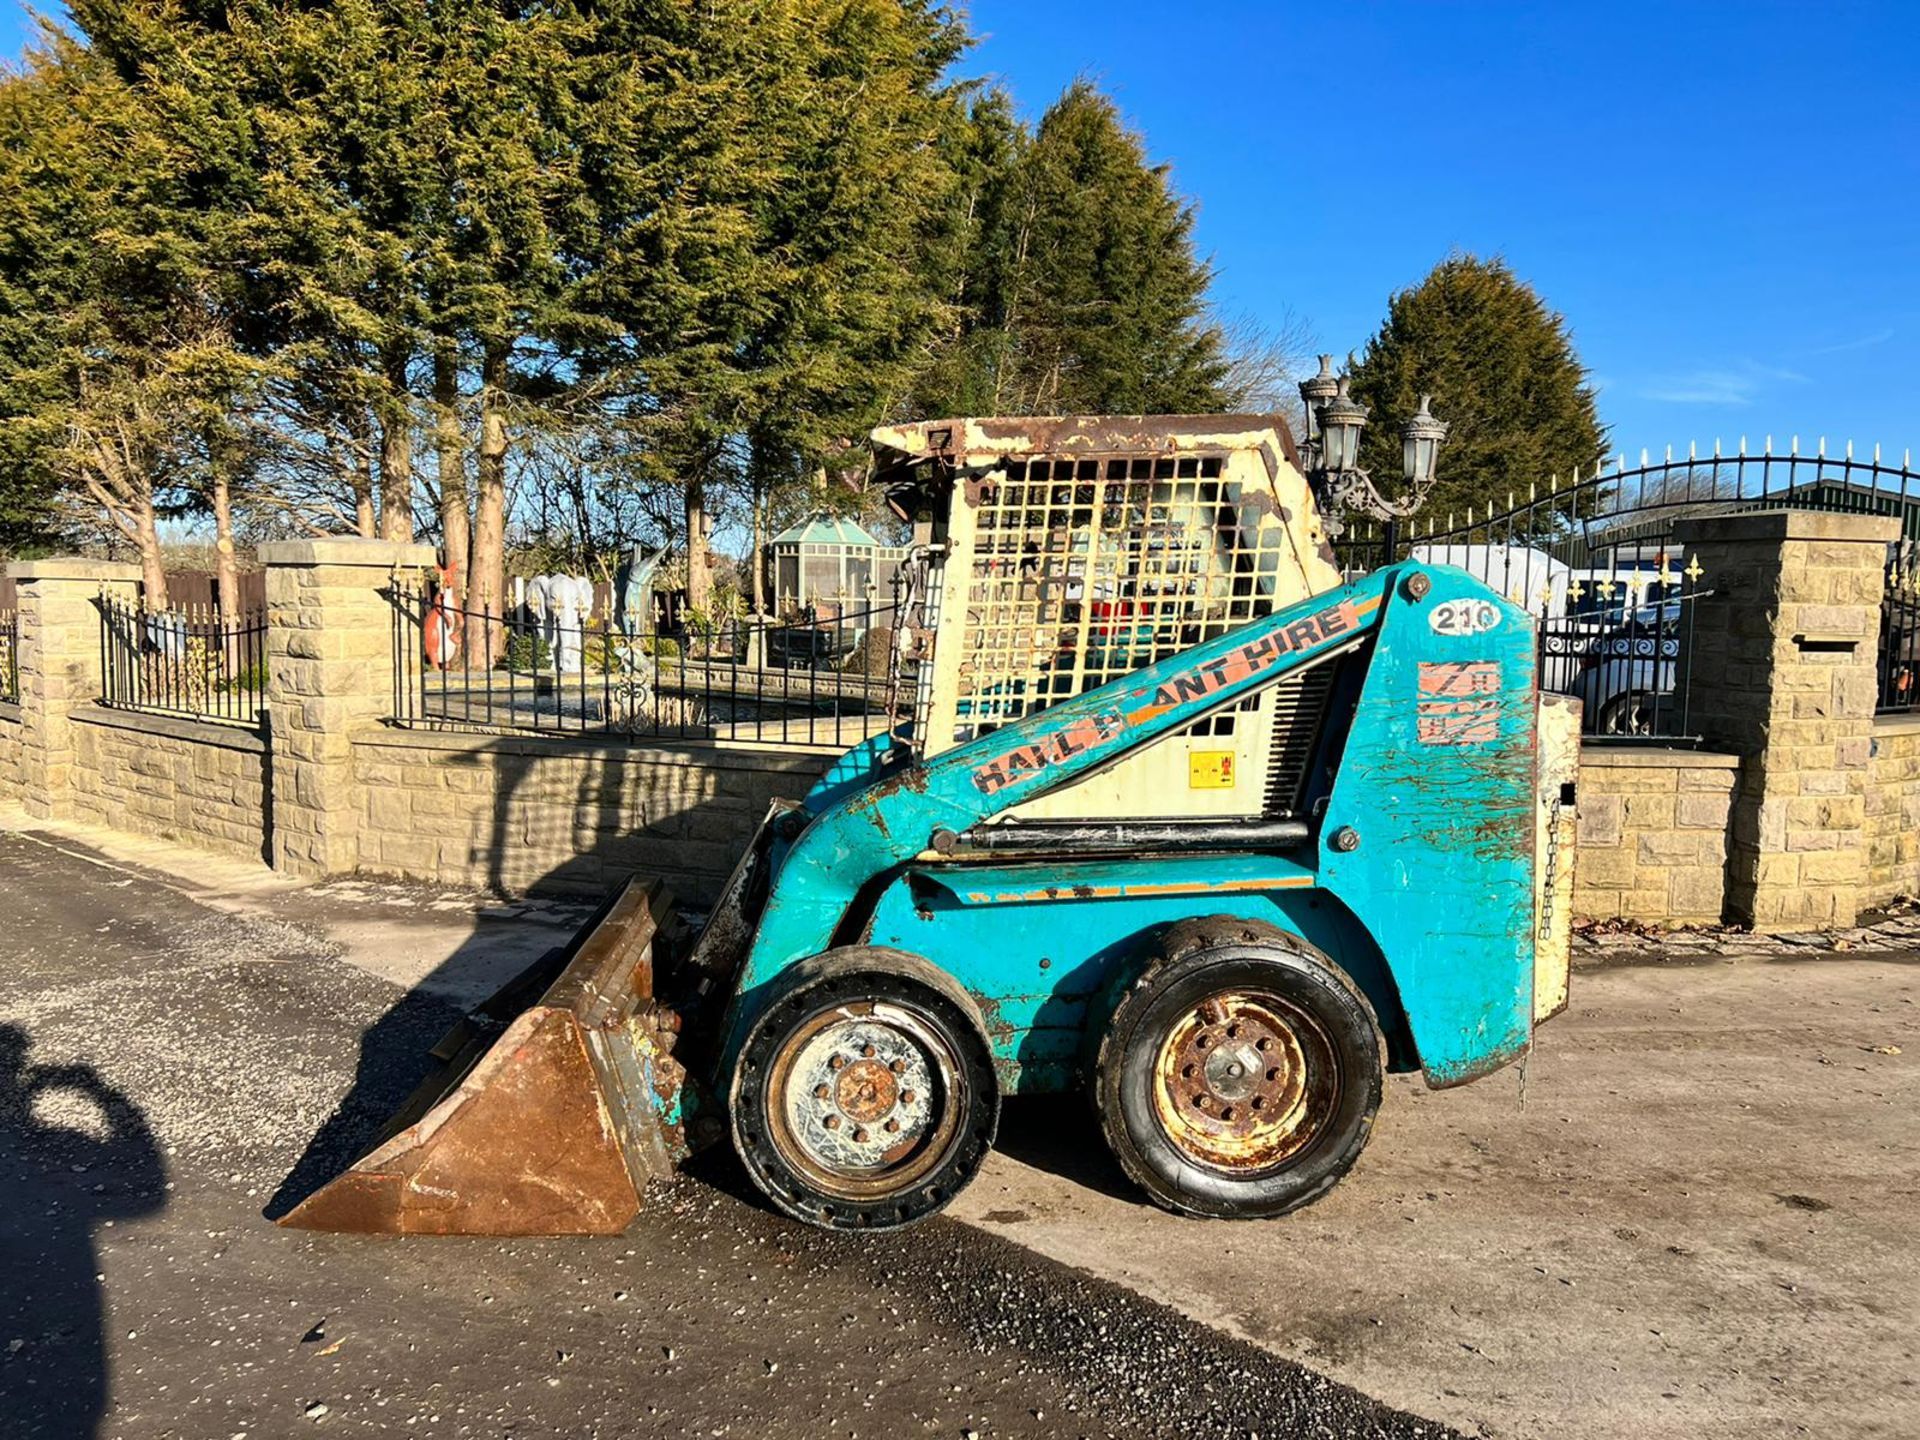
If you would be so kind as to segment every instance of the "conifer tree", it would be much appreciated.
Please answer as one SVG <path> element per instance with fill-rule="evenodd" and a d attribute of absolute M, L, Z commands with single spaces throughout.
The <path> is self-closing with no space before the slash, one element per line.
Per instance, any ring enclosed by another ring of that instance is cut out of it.
<path fill-rule="evenodd" d="M 1398 476 L 1402 467 L 1398 423 L 1414 412 L 1421 394 L 1431 393 L 1433 413 L 1451 426 L 1425 513 L 1443 524 L 1450 513 L 1463 522 L 1469 507 L 1482 516 L 1537 487 L 1544 494 L 1551 476 L 1589 471 L 1602 456 L 1606 434 L 1597 417 L 1595 397 L 1565 321 L 1502 261 L 1455 254 L 1437 265 L 1420 284 L 1391 297 L 1387 320 L 1368 344 L 1353 373 L 1352 394 L 1373 408 L 1373 422 L 1363 434 L 1362 461 L 1378 479 Z"/>

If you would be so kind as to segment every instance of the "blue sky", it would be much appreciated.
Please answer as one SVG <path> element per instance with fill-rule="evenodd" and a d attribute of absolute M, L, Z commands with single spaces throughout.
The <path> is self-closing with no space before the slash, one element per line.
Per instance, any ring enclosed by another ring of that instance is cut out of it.
<path fill-rule="evenodd" d="M 1199 209 L 1198 243 L 1215 261 L 1222 307 L 1258 318 L 1291 310 L 1334 352 L 1358 347 L 1379 323 L 1387 298 L 1454 249 L 1503 256 L 1567 318 L 1597 382 L 1615 446 L 1628 450 L 1769 433 L 1920 449 L 1920 19 L 1920 3 L 1482 3 L 1138 3 L 1134 0 L 975 0 L 969 10 L 983 39 L 968 68 L 1001 78 L 1033 116 L 1081 73 L 1108 89 Z M 28 28 L 23 6 L 0 0 L 0 50 L 17 54 Z"/>
<path fill-rule="evenodd" d="M 1187 3 L 974 1 L 978 68 L 1003 76 L 1026 109 L 1037 110 L 1079 73 L 1107 87 L 1199 208 L 1198 241 L 1214 258 L 1223 305 L 1261 316 L 1289 306 L 1310 321 L 1324 348 L 1345 353 L 1378 327 L 1387 298 L 1454 249 L 1502 255 L 1569 320 L 1618 448 L 1798 433 L 1920 448 L 1920 3 L 1682 3 Z"/>

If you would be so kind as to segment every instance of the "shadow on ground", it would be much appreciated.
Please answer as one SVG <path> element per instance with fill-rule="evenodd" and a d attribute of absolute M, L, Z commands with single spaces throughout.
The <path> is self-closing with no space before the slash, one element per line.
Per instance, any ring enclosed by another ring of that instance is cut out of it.
<path fill-rule="evenodd" d="M 279 1219 L 383 1140 L 403 1103 L 437 1067 L 429 1051 L 464 1012 L 449 994 L 477 1003 L 491 987 L 474 985 L 473 976 L 500 976 L 499 940 L 478 931 L 363 1032 L 353 1085 L 265 1207 L 267 1218 Z M 1004 1108 L 997 1148 L 1021 1162 L 1112 1197 L 1138 1198 L 1109 1154 L 1083 1095 L 1010 1098 Z M 600 877 L 626 873 L 630 834 L 617 828 L 622 795 L 585 766 L 574 799 L 574 834 L 593 836 L 593 843 L 528 887 L 528 894 L 583 897 L 609 882 Z M 488 759 L 500 782 L 495 797 L 490 856 L 490 889 L 509 896 L 507 857 L 516 841 L 515 795 L 532 779 L 535 760 L 509 748 Z M 696 1159 L 688 1173 L 756 1205 L 765 1204 L 724 1145 Z M 669 824 L 696 821 L 699 805 L 663 819 Z M 439 1077 L 447 1089 L 460 1078 L 450 1074 Z M 709 902 L 713 896 L 695 891 L 690 899 Z"/>
<path fill-rule="evenodd" d="M 155 1214 L 166 1208 L 165 1163 L 142 1112 L 87 1065 L 30 1065 L 31 1037 L 17 1024 L 0 1024 L 0 1167 L 4 1167 L 4 1199 L 0 1204 L 0 1329 L 6 1348 L 0 1360 L 0 1426 L 9 1435 L 65 1440 L 93 1435 L 106 1407 L 110 1380 L 104 1336 L 105 1303 L 96 1256 L 96 1226 Z"/>

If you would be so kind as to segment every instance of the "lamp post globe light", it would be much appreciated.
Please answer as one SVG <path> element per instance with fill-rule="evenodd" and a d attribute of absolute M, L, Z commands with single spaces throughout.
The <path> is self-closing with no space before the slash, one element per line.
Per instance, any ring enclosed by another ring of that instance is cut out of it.
<path fill-rule="evenodd" d="M 1323 353 L 1319 358 L 1319 370 L 1316 375 L 1300 382 L 1298 389 L 1305 407 L 1307 438 L 1310 447 L 1316 444 L 1319 436 L 1318 410 L 1338 393 L 1339 381 L 1332 368 L 1332 355 Z"/>
<path fill-rule="evenodd" d="M 1369 407 L 1352 399 L 1349 393 L 1350 377 L 1342 376 L 1338 379 L 1336 397 L 1321 406 L 1318 419 L 1322 438 L 1322 461 L 1324 468 L 1331 472 L 1346 472 L 1358 469 L 1360 439 L 1368 419 Z"/>
<path fill-rule="evenodd" d="M 1422 394 L 1416 414 L 1401 425 L 1406 493 L 1393 500 L 1381 495 L 1359 461 L 1361 437 L 1369 419 L 1369 407 L 1350 396 L 1351 375 L 1334 375 L 1330 356 L 1321 355 L 1319 372 L 1297 386 L 1307 413 L 1307 440 L 1303 457 L 1328 536 L 1337 537 L 1345 531 L 1348 511 L 1390 523 L 1411 516 L 1420 509 L 1435 480 L 1438 452 L 1449 427 L 1430 413 L 1431 396 Z"/>
<path fill-rule="evenodd" d="M 1436 475 L 1437 453 L 1448 432 L 1448 425 L 1430 414 L 1431 395 L 1421 394 L 1416 414 L 1403 424 L 1401 432 L 1403 444 L 1403 475 L 1409 485 L 1423 494 L 1433 483 Z"/>

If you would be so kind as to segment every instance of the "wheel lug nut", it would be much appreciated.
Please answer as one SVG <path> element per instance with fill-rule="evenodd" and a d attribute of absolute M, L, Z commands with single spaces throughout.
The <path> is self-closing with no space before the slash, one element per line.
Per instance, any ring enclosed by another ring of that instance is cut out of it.
<path fill-rule="evenodd" d="M 1197 1038 L 1196 1043 L 1197 1048 L 1204 1050 L 1212 1043 L 1212 1038 L 1206 1034 L 1202 1034 Z"/>
<path fill-rule="evenodd" d="M 1221 1118 L 1226 1121 L 1231 1121 L 1235 1119 L 1236 1112 L 1234 1107 L 1228 1106 L 1223 1108 Z"/>
<path fill-rule="evenodd" d="M 831 1093 L 831 1089 L 828 1085 L 823 1083 L 815 1087 L 813 1093 L 815 1098 L 824 1100 L 830 1098 Z"/>
<path fill-rule="evenodd" d="M 1184 1078 L 1192 1078 L 1196 1073 L 1196 1067 L 1191 1064 L 1184 1066 L 1181 1073 Z"/>
<path fill-rule="evenodd" d="M 1256 1047 L 1259 1051 L 1266 1052 L 1271 1048 L 1272 1042 L 1271 1037 L 1263 1037 L 1256 1042 Z"/>
<path fill-rule="evenodd" d="M 917 1093 L 912 1090 L 905 1090 L 900 1094 L 900 1099 L 903 1104 L 912 1105 L 917 1101 Z"/>
<path fill-rule="evenodd" d="M 874 1045 L 869 1043 L 863 1047 L 862 1052 L 863 1057 L 870 1058 L 874 1057 L 877 1053 L 877 1049 Z"/>
<path fill-rule="evenodd" d="M 901 1129 L 899 1120 L 894 1118 L 889 1118 L 884 1124 L 883 1129 L 890 1133 L 896 1133 Z"/>
<path fill-rule="evenodd" d="M 1257 1111 L 1263 1109 L 1265 1105 L 1264 1097 L 1256 1096 L 1251 1099 L 1251 1108 Z"/>
<path fill-rule="evenodd" d="M 892 1073 L 897 1074 L 905 1073 L 906 1063 L 903 1059 L 896 1059 L 891 1062 L 889 1067 Z"/>
<path fill-rule="evenodd" d="M 1230 1039 L 1235 1039 L 1239 1037 L 1240 1031 L 1240 1027 L 1236 1024 L 1232 1024 L 1227 1027 L 1226 1035 Z"/>
<path fill-rule="evenodd" d="M 823 1123 L 824 1127 L 829 1130 L 836 1130 L 840 1128 L 841 1121 L 839 1115 L 829 1115 L 824 1118 Z"/>
<path fill-rule="evenodd" d="M 1280 1072 L 1278 1068 L 1269 1068 L 1266 1072 L 1266 1079 L 1271 1082 L 1279 1080 Z"/>
<path fill-rule="evenodd" d="M 848 1063 L 845 1056 L 835 1055 L 830 1059 L 829 1064 L 830 1069 L 837 1071 L 843 1068 Z"/>
<path fill-rule="evenodd" d="M 869 1138 L 869 1133 L 864 1127 L 855 1129 L 853 1134 L 853 1138 L 856 1143 L 866 1143 Z"/>

